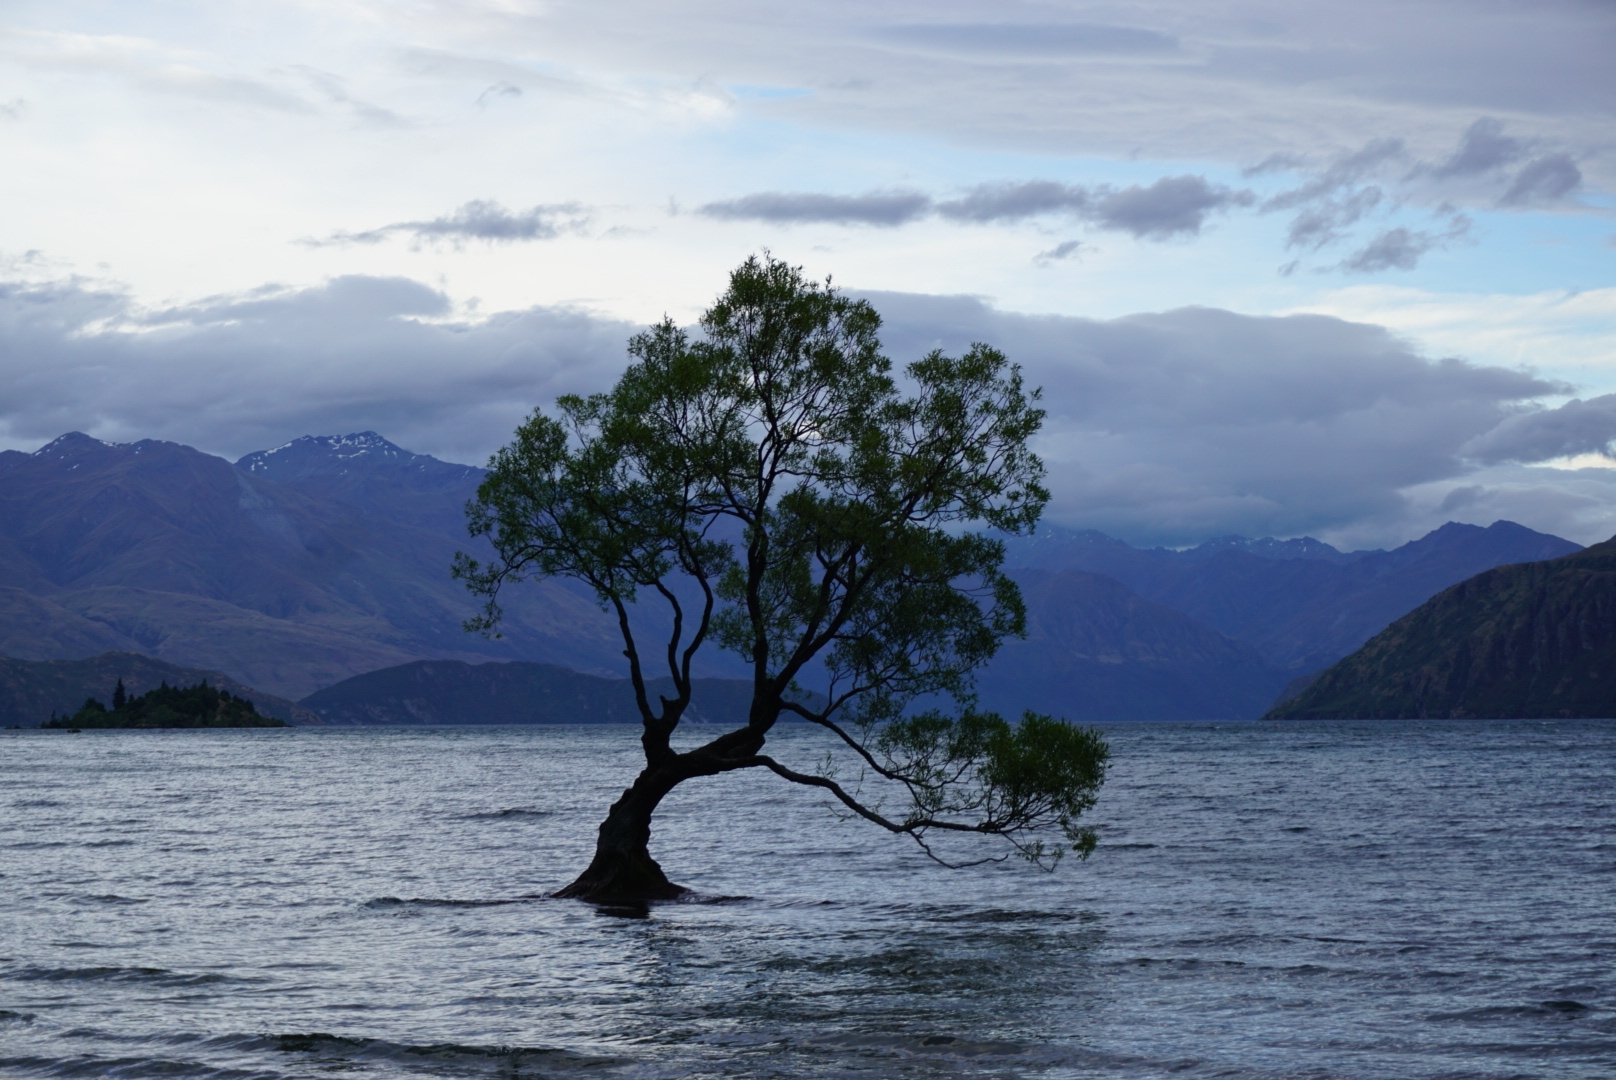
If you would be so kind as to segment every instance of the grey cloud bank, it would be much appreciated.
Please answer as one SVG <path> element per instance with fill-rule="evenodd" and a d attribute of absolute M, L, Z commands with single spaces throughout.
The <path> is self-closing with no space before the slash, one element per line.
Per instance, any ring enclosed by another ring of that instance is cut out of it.
<path fill-rule="evenodd" d="M 406 279 L 352 276 L 306 290 L 266 288 L 158 311 L 138 310 L 125 295 L 69 284 L 0 286 L 0 430 L 5 444 L 20 449 L 75 428 L 118 442 L 150 437 L 183 442 L 232 457 L 303 435 L 374 428 L 410 448 L 455 460 L 480 461 L 508 435 L 532 407 L 561 393 L 597 389 L 620 362 L 632 326 L 564 309 L 541 308 L 507 312 L 471 324 L 450 320 L 451 306 L 443 293 Z"/>
<path fill-rule="evenodd" d="M 1447 179 L 1461 180 L 1538 155 L 1566 152 L 1608 187 L 1616 177 L 1610 116 L 1616 111 L 1616 80 L 1609 60 L 1616 45 L 1616 10 L 1608 4 L 1554 0 L 1530 6 L 1453 0 L 1367 0 L 1351 4 L 1296 4 L 1273 0 L 1216 0 L 1131 7 L 1090 3 L 991 6 L 970 0 L 938 0 L 895 24 L 892 8 L 837 0 L 807 8 L 738 9 L 724 0 L 671 9 L 643 0 L 602 8 L 575 0 L 556 0 L 543 20 L 512 15 L 505 24 L 517 39 L 562 35 L 565 47 L 633 62 L 672 78 L 699 79 L 721 70 L 724 78 L 810 88 L 813 93 L 774 110 L 816 126 L 904 132 L 1036 153 L 1145 154 L 1159 159 L 1250 163 L 1278 153 L 1316 162 L 1379 137 L 1400 141 L 1412 159 L 1447 165 Z M 1456 153 L 1453 140 L 1480 117 L 1505 118 L 1510 132 L 1478 128 Z"/>
<path fill-rule="evenodd" d="M 508 243 L 553 239 L 564 232 L 580 230 L 589 217 L 582 204 L 572 203 L 536 206 L 515 214 L 493 200 L 474 200 L 464 204 L 451 213 L 429 220 L 398 222 L 359 232 L 337 232 L 326 238 L 303 240 L 304 244 L 314 246 L 378 243 L 398 235 L 410 237 L 416 243 L 444 242 L 462 244 L 472 239 L 494 243 Z"/>
<path fill-rule="evenodd" d="M 1608 397 L 1547 410 L 1540 402 L 1570 390 L 1525 372 L 1422 357 L 1382 328 L 1318 316 L 1260 318 L 1196 308 L 1104 320 L 1008 314 L 972 298 L 870 293 L 886 320 L 883 338 L 899 365 L 935 347 L 956 351 L 979 339 L 1003 348 L 1044 391 L 1049 418 L 1040 446 L 1051 466 L 1052 518 L 1146 542 L 1191 543 L 1224 533 L 1333 536 L 1364 544 L 1397 543 L 1446 520 L 1441 502 L 1463 486 L 1467 521 L 1508 517 L 1585 542 L 1615 532 L 1616 471 L 1525 468 L 1522 464 L 1605 447 L 1616 430 L 1616 407 Z M 233 457 L 305 434 L 374 428 L 406 447 L 452 460 L 479 461 L 504 441 L 528 411 L 561 393 L 603 390 L 625 365 L 624 343 L 636 327 L 575 311 L 535 308 L 473 321 L 457 319 L 442 293 L 406 279 L 350 277 L 300 291 L 268 288 L 159 311 L 138 311 L 120 294 L 65 284 L 0 286 L 0 443 L 28 450 L 74 428 L 110 439 L 167 438 Z"/>
<path fill-rule="evenodd" d="M 1347 238 L 1352 227 L 1382 209 L 1394 210 L 1405 205 L 1424 205 L 1433 229 L 1402 225 L 1384 229 L 1330 269 L 1359 273 L 1414 269 L 1427 252 L 1449 248 L 1471 232 L 1472 220 L 1454 207 L 1453 199 L 1472 205 L 1526 209 L 1563 205 L 1582 186 L 1582 172 L 1568 153 L 1558 151 L 1533 158 L 1511 173 L 1511 168 L 1534 151 L 1534 142 L 1505 134 L 1505 125 L 1494 117 L 1480 117 L 1464 129 L 1452 154 L 1436 165 L 1414 159 L 1402 139 L 1374 138 L 1355 151 L 1340 154 L 1318 168 L 1292 157 L 1271 158 L 1246 171 L 1249 176 L 1285 170 L 1309 176 L 1295 188 L 1269 197 L 1259 205 L 1262 212 L 1295 211 L 1287 233 L 1287 248 L 1314 252 Z"/>
<path fill-rule="evenodd" d="M 852 225 L 898 226 L 926 216 L 932 208 L 932 200 L 924 194 L 915 192 L 874 192 L 853 196 L 811 193 L 763 192 L 734 199 L 709 203 L 699 208 L 697 212 L 708 217 L 731 220 L 758 220 L 779 223 L 824 223 Z"/>
<path fill-rule="evenodd" d="M 1028 58 L 1037 59 L 1057 57 L 1152 54 L 1174 52 L 1178 46 L 1177 40 L 1169 35 L 1132 26 L 1090 23 L 1045 23 L 973 22 L 969 23 L 921 23 L 879 27 L 871 35 L 874 41 L 968 57 Z"/>
<path fill-rule="evenodd" d="M 1244 172 L 1249 178 L 1290 172 L 1301 180 L 1296 186 L 1261 198 L 1252 190 L 1228 188 L 1195 174 L 1162 177 L 1149 184 L 1122 188 L 1041 180 L 979 184 L 948 200 L 917 191 L 872 191 L 858 196 L 802 192 L 762 192 L 703 205 L 696 212 L 712 218 L 777 223 L 896 227 L 933 217 L 962 224 L 991 225 L 1057 216 L 1146 240 L 1159 241 L 1199 236 L 1212 215 L 1253 207 L 1260 213 L 1291 213 L 1285 247 L 1312 254 L 1350 238 L 1357 226 L 1378 215 L 1383 226 L 1371 236 L 1359 235 L 1357 248 L 1344 258 L 1314 268 L 1362 274 L 1414 270 L 1426 253 L 1449 248 L 1471 233 L 1472 222 L 1448 197 L 1473 205 L 1521 209 L 1562 206 L 1582 187 L 1583 173 L 1568 152 L 1552 152 L 1533 157 L 1535 142 L 1509 135 L 1498 119 L 1481 116 L 1460 133 L 1456 148 L 1438 164 L 1416 159 L 1402 139 L 1381 137 L 1315 165 L 1296 155 L 1273 155 Z M 1419 215 L 1422 225 L 1387 223 L 1385 217 L 1402 211 Z"/>
<path fill-rule="evenodd" d="M 1522 169 L 1500 200 L 1501 205 L 1515 206 L 1556 202 L 1565 198 L 1578 188 L 1582 181 L 1581 171 L 1567 153 L 1557 153 L 1537 159 Z"/>
<path fill-rule="evenodd" d="M 1224 533 L 1334 536 L 1350 543 L 1375 544 L 1406 538 L 1447 520 L 1437 503 L 1464 478 L 1479 490 L 1465 512 L 1484 525 L 1506 515 L 1583 539 L 1606 539 L 1616 528 L 1610 509 L 1616 471 L 1489 468 L 1467 448 L 1502 424 L 1537 417 L 1552 425 L 1559 413 L 1538 403 L 1569 388 L 1520 371 L 1422 357 L 1382 328 L 1317 316 L 1255 318 L 1213 309 L 1188 309 L 1105 321 L 1007 314 L 972 299 L 873 293 L 872 299 L 887 318 L 885 338 L 894 357 L 911 356 L 933 347 L 957 350 L 976 339 L 991 342 L 1025 365 L 1030 383 L 1043 386 L 1049 417 L 1041 448 L 1051 466 L 1052 518 L 1146 542 L 1191 543 Z M 1512 455 L 1511 461 L 1540 461 L 1560 453 L 1550 452 Z"/>
<path fill-rule="evenodd" d="M 1140 239 L 1162 240 L 1199 234 L 1210 214 L 1236 206 L 1250 206 L 1256 201 L 1252 192 L 1231 190 L 1194 175 L 1162 178 L 1147 186 L 1087 187 L 1044 181 L 979 185 L 955 200 L 936 201 L 921 192 L 874 192 L 853 196 L 796 192 L 765 192 L 703 205 L 696 212 L 712 218 L 791 224 L 823 223 L 896 227 L 933 215 L 969 225 L 1014 222 L 1045 215 L 1065 215 L 1105 229 L 1126 232 Z"/>
<path fill-rule="evenodd" d="M 1612 456 L 1612 443 L 1616 438 L 1616 393 L 1587 400 L 1575 399 L 1552 411 L 1532 411 L 1510 416 L 1489 432 L 1471 441 L 1462 450 L 1467 456 L 1486 462 L 1536 462 L 1562 457 L 1590 454 Z"/>

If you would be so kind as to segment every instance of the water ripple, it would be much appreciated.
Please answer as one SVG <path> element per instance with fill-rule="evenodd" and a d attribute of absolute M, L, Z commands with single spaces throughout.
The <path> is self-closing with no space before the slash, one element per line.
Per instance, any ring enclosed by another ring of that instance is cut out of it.
<path fill-rule="evenodd" d="M 633 773 L 639 746 L 628 729 L 287 730 L 272 740 L 201 731 L 155 741 L 108 731 L 65 741 L 27 732 L 0 732 L 7 811 L 0 819 L 0 1072 L 8 1076 L 280 1078 L 575 1077 L 1194 1077 L 1451 1080 L 1606 1080 L 1616 1074 L 1616 906 L 1609 901 L 1616 837 L 1616 724 L 1580 722 L 1117 726 L 1110 731 L 1116 767 L 1093 816 L 1102 842 L 1092 858 L 1049 875 L 1014 864 L 949 873 L 894 838 L 834 819 L 817 796 L 763 776 L 731 775 L 676 790 L 656 824 L 654 851 L 673 877 L 695 890 L 686 902 L 608 909 L 547 899 L 586 863 L 600 815 Z M 816 732 L 788 731 L 777 742 L 780 757 L 810 766 L 823 752 Z"/>

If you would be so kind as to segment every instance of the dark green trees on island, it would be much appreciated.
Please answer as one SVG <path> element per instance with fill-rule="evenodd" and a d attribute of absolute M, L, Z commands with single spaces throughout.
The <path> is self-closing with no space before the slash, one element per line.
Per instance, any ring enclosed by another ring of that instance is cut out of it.
<path fill-rule="evenodd" d="M 112 696 L 113 706 L 110 710 L 96 698 L 87 699 L 83 707 L 69 717 L 53 717 L 41 727 L 62 729 L 109 728 L 208 728 L 285 727 L 284 721 L 259 714 L 251 701 L 212 687 L 205 681 L 190 687 L 169 687 L 166 682 L 143 695 L 128 699 L 120 678 Z"/>
<path fill-rule="evenodd" d="M 669 792 L 689 779 L 759 769 L 825 793 L 843 812 L 912 839 L 933 857 L 956 864 L 1017 854 L 1049 867 L 1067 850 L 1086 856 L 1096 838 L 1080 821 L 1103 780 L 1108 749 L 1095 731 L 1030 713 L 1017 723 L 977 710 L 971 674 L 1026 623 L 1020 590 L 1001 570 L 1004 545 L 969 526 L 1022 535 L 1032 530 L 1046 500 L 1042 464 L 1026 445 L 1044 416 L 1015 368 L 997 350 L 978 344 L 957 359 L 934 351 L 895 376 L 881 351 L 875 310 L 767 256 L 740 265 L 694 336 L 666 320 L 630 341 L 632 364 L 609 393 L 559 399 L 553 416 L 536 411 L 495 459 L 468 512 L 471 533 L 491 540 L 497 556 L 486 565 L 460 555 L 454 572 L 488 604 L 471 628 L 492 632 L 500 622 L 499 591 L 509 582 L 556 575 L 585 583 L 619 625 L 642 726 L 643 768 L 601 824 L 592 862 L 560 895 L 607 902 L 674 898 L 682 894 L 648 852 L 652 815 Z M 751 696 L 746 722 L 700 743 L 676 749 L 672 737 L 693 704 L 692 660 L 708 644 L 740 656 L 750 674 Z M 791 765 L 764 751 L 772 731 L 785 715 L 823 727 L 840 753 L 818 762 Z M 945 837 L 998 838 L 1006 850 L 938 844 Z M 715 807 L 715 829 L 747 829 Z M 647 684 L 660 673 L 672 686 L 653 700 Z"/>

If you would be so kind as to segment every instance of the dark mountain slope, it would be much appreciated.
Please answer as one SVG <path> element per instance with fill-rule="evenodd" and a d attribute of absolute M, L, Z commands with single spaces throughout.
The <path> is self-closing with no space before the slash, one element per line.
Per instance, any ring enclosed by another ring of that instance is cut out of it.
<path fill-rule="evenodd" d="M 1495 566 L 1560 557 L 1579 550 L 1578 545 L 1504 521 L 1485 528 L 1451 523 L 1395 550 L 1344 554 L 1315 540 L 1260 541 L 1226 538 L 1183 552 L 1136 549 L 1098 533 L 1050 530 L 1033 539 L 1009 543 L 1012 563 L 1054 570 L 1072 568 L 1113 576 L 1141 595 L 1174 608 L 1258 649 L 1268 660 L 1299 673 L 1316 670 L 1349 653 L 1389 623 L 1448 586 Z"/>
<path fill-rule="evenodd" d="M 227 462 L 179 445 L 148 440 L 128 445 L 111 445 L 71 432 L 31 455 L 11 454 L 0 457 L 0 528 L 25 567 L 57 591 L 127 583 L 143 588 L 229 599 L 277 617 L 331 606 L 306 579 L 322 573 L 321 562 L 340 568 L 353 554 L 337 537 L 351 521 L 322 521 L 301 498 L 249 481 Z"/>
<path fill-rule="evenodd" d="M 0 656 L 28 660 L 42 660 L 89 656 L 108 651 L 141 651 L 140 646 L 127 636 L 110 627 L 69 610 L 49 597 L 38 596 L 18 588 L 0 588 Z"/>
<path fill-rule="evenodd" d="M 421 661 L 360 675 L 310 695 L 298 704 L 320 715 L 327 723 L 349 725 L 398 725 L 637 723 L 641 722 L 629 680 L 593 676 L 546 663 L 492 662 L 475 665 L 452 661 Z M 697 679 L 687 722 L 745 723 L 751 699 L 751 683 L 741 680 Z M 649 682 L 650 696 L 673 693 L 670 679 Z"/>
<path fill-rule="evenodd" d="M 1457 718 L 1616 717 L 1616 543 L 1614 539 L 1561 559 L 1495 568 L 1450 588 L 1384 630 L 1361 649 L 1325 672 L 1306 691 L 1268 713 L 1273 718 Z"/>
<path fill-rule="evenodd" d="M 622 662 L 614 628 L 590 599 L 551 582 L 514 590 L 502 639 L 490 640 L 461 631 L 475 604 L 448 572 L 455 550 L 474 549 L 461 524 L 462 505 L 474 490 L 480 471 L 408 454 L 373 436 L 301 441 L 262 462 L 251 456 L 243 468 L 173 443 L 108 444 L 70 433 L 34 454 L 0 453 L 0 580 L 42 602 L 29 604 L 12 595 L 0 596 L 3 640 L 25 639 L 13 654 L 62 659 L 114 647 L 148 652 L 185 664 L 226 670 L 242 680 L 297 696 L 352 674 L 421 657 L 532 657 L 595 670 L 615 670 Z"/>
<path fill-rule="evenodd" d="M 260 713 L 292 723 L 319 723 L 319 717 L 289 701 L 243 685 L 220 672 L 183 667 L 133 653 L 112 652 L 81 660 L 28 661 L 0 658 L 0 725 L 36 726 L 49 719 L 51 713 L 69 714 L 79 709 L 90 696 L 110 706 L 115 685 L 121 679 L 130 696 L 144 694 L 165 681 L 171 686 L 189 686 L 205 680 L 215 687 L 252 701 Z"/>
<path fill-rule="evenodd" d="M 55 599 L 72 613 L 125 636 L 134 650 L 184 666 L 224 670 L 247 683 L 287 696 L 338 681 L 354 673 L 408 661 L 419 655 L 419 650 L 398 643 L 399 634 L 380 619 L 346 619 L 329 626 L 316 619 L 301 621 L 273 618 L 247 608 L 199 596 L 117 587 L 105 587 L 61 595 Z"/>
<path fill-rule="evenodd" d="M 1025 569 L 1014 573 L 1028 606 L 1028 639 L 1008 641 L 978 679 L 983 705 L 1016 717 L 1026 708 L 1076 721 L 1249 719 L 1261 713 L 1289 676 L 1250 648 L 1173 609 L 1142 598 L 1114 579 L 1075 570 L 1054 574 Z"/>

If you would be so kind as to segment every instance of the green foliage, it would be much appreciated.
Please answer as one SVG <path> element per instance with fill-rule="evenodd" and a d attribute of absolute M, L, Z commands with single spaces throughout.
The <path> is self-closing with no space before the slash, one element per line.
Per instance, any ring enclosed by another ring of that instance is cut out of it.
<path fill-rule="evenodd" d="M 114 693 L 115 708 L 110 711 L 96 698 L 89 698 L 78 712 L 69 717 L 54 717 L 41 727 L 54 728 L 171 728 L 212 727 L 285 727 L 284 721 L 259 715 L 251 701 L 212 687 L 205 680 L 192 687 L 169 687 L 165 681 L 158 688 L 133 698 L 126 698 L 120 679 Z"/>
<path fill-rule="evenodd" d="M 953 829 L 1009 836 L 1029 858 L 1054 860 L 1031 834 L 1052 827 L 1085 852 L 1093 837 L 1073 824 L 1103 777 L 1104 747 L 1094 735 L 1044 717 L 1015 726 L 974 713 L 971 674 L 1026 624 L 1019 589 L 1002 571 L 1003 545 L 968 524 L 1014 534 L 1031 531 L 1045 503 L 1044 466 L 1027 445 L 1044 418 L 1014 365 L 995 349 L 978 343 L 957 358 L 932 351 L 895 376 L 877 338 L 881 319 L 872 307 L 765 255 L 743 262 L 694 334 L 666 320 L 629 341 L 630 367 L 607 393 L 559 398 L 553 414 L 535 411 L 497 455 L 467 514 L 470 532 L 490 539 L 498 556 L 486 564 L 460 554 L 453 570 L 486 605 L 467 628 L 492 634 L 500 621 L 499 592 L 508 582 L 554 575 L 583 581 L 618 619 L 645 727 L 648 766 L 667 767 L 674 779 L 757 766 L 828 790 L 855 812 L 919 840 L 927 830 Z M 834 731 L 870 777 L 907 791 L 915 805 L 897 821 L 875 813 L 826 774 L 802 775 L 760 754 L 768 732 L 787 711 Z M 690 701 L 691 659 L 708 640 L 742 657 L 753 673 L 751 722 L 695 750 L 675 755 L 667 740 Z M 645 694 L 646 664 L 665 664 L 676 692 L 653 706 Z M 649 604 L 660 605 L 665 649 L 643 651 Z M 955 701 L 960 715 L 905 718 L 922 701 Z M 804 687 L 823 693 L 824 709 L 800 704 Z M 970 821 L 939 821 L 938 814 L 969 815 Z"/>
<path fill-rule="evenodd" d="M 1068 849 L 1087 859 L 1098 840 L 1093 830 L 1078 824 L 1079 817 L 1093 805 L 1105 775 L 1110 750 L 1096 729 L 1081 727 L 1027 711 L 1019 725 L 1012 725 L 997 714 L 967 711 L 953 719 L 933 711 L 892 721 L 875 732 L 871 742 L 884 772 L 904 783 L 911 801 L 904 825 L 924 846 L 927 831 L 944 830 L 990 833 L 1009 839 L 1018 854 L 1029 861 L 1052 867 Z M 1057 831 L 1063 839 L 1049 844 L 1039 833 Z M 957 824 L 964 818 L 974 819 L 970 825 Z"/>

